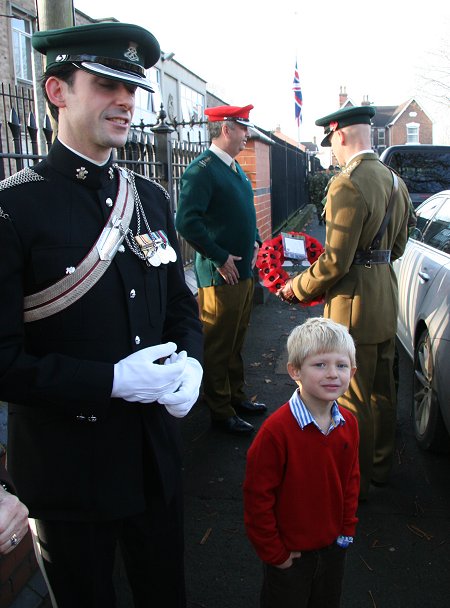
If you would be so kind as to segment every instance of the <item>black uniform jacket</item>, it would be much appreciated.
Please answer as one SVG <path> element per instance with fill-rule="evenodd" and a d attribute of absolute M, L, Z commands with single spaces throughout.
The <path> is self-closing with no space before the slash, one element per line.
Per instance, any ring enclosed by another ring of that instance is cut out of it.
<path fill-rule="evenodd" d="M 202 356 L 202 333 L 196 302 L 186 284 L 167 194 L 163 188 L 149 180 L 136 175 L 136 184 L 151 231 L 163 230 L 178 254 L 178 261 L 156 267 L 148 266 L 133 253 L 125 243 L 102 278 L 80 299 L 65 310 L 44 319 L 23 324 L 23 297 L 53 284 L 82 260 L 98 237 L 109 216 L 118 185 L 117 171 L 111 171 L 111 162 L 101 168 L 78 156 L 56 140 L 47 158 L 33 168 L 44 180 L 17 184 L 17 176 L 0 183 L 0 399 L 9 402 L 8 467 L 21 499 L 29 508 L 31 516 L 43 519 L 82 520 L 112 519 L 141 512 L 144 508 L 144 468 L 153 469 L 162 486 L 153 483 L 155 493 L 163 489 L 166 499 L 170 498 L 179 480 L 180 464 L 177 421 L 159 404 L 134 404 L 111 398 L 115 362 L 140 349 L 170 341 L 200 361 Z M 138 233 L 135 211 L 129 228 Z M 139 233 L 148 232 L 142 219 Z"/>

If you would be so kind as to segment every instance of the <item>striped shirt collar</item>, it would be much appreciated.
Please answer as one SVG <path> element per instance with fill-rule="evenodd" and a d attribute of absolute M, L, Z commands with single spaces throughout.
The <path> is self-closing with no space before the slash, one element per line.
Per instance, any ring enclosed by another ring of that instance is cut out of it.
<path fill-rule="evenodd" d="M 294 417 L 302 430 L 309 424 L 313 424 L 322 432 L 323 432 L 316 422 L 313 416 L 301 399 L 300 394 L 297 388 L 289 401 L 289 407 Z M 326 435 L 339 426 L 345 424 L 345 420 L 340 412 L 339 407 L 336 401 L 334 401 L 331 410 L 331 417 L 332 421 Z"/>

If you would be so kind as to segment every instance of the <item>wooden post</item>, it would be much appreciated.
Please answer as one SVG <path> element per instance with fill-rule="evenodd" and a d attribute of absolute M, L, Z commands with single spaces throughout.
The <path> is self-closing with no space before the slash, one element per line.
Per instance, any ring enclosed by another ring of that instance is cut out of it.
<path fill-rule="evenodd" d="M 74 11 L 73 0 L 36 0 L 39 30 L 59 29 L 60 28 L 70 27 L 74 25 Z"/>
<path fill-rule="evenodd" d="M 38 30 L 40 31 L 70 27 L 74 25 L 75 19 L 73 0 L 36 0 Z M 42 129 L 45 119 L 46 105 L 43 101 L 43 97 L 40 91 L 39 79 L 41 75 L 39 72 L 35 77 L 34 88 L 36 92 L 36 100 L 35 104 L 38 124 Z M 51 116 L 50 120 L 55 138 L 57 134 L 57 124 Z M 45 71 L 45 57 L 42 57 L 42 64 Z"/>

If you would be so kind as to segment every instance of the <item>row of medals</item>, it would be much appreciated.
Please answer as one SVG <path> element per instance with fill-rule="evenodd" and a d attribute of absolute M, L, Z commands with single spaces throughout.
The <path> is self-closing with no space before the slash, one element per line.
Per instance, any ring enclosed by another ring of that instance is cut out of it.
<path fill-rule="evenodd" d="M 159 233 L 153 232 L 149 236 L 149 234 L 136 235 L 134 238 L 138 246 L 145 257 L 146 265 L 157 267 L 163 264 L 167 264 L 170 262 L 175 262 L 177 259 L 177 255 L 164 233 L 161 230 Z"/>

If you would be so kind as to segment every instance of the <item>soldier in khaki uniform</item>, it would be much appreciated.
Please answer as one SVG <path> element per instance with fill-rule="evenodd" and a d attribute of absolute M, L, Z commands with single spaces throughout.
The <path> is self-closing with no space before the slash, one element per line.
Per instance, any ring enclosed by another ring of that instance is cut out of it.
<path fill-rule="evenodd" d="M 339 402 L 357 416 L 360 431 L 361 500 L 367 497 L 370 483 L 383 486 L 388 480 L 393 460 L 396 416 L 396 395 L 393 371 L 397 317 L 397 281 L 391 263 L 403 253 L 406 244 L 409 206 L 409 194 L 404 183 L 380 162 L 376 154 L 371 150 L 370 121 L 376 110 L 371 105 L 343 109 L 317 120 L 316 124 L 325 128 L 325 137 L 321 146 L 331 146 L 343 170 L 333 180 L 328 190 L 326 204 L 326 240 L 324 252 L 313 265 L 302 273 L 290 279 L 278 295 L 285 301 L 308 301 L 324 294 L 326 299 L 324 315 L 348 327 L 357 345 L 357 371 L 347 392 Z M 383 221 L 392 194 L 393 210 L 377 251 L 371 254 L 367 253 Z M 394 181 L 398 181 L 397 190 L 393 187 Z"/>

